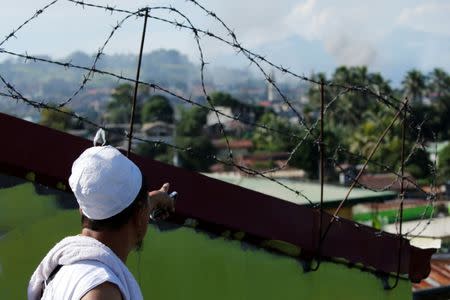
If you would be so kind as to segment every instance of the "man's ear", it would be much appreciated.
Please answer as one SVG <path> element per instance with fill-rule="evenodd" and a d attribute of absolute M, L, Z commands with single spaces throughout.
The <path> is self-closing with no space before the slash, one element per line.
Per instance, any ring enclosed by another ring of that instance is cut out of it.
<path fill-rule="evenodd" d="M 147 210 L 145 206 L 140 206 L 139 208 L 135 210 L 133 218 L 132 218 L 134 223 L 138 228 L 142 228 L 143 226 L 147 226 L 149 217 L 147 214 Z"/>
<path fill-rule="evenodd" d="M 79 211 L 80 215 L 83 215 L 83 213 L 81 208 L 79 208 Z"/>

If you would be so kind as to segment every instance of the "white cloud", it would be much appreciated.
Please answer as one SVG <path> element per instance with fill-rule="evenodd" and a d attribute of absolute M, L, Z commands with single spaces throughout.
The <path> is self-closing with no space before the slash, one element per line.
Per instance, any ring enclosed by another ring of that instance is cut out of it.
<path fill-rule="evenodd" d="M 389 34 L 406 26 L 415 30 L 407 40 L 413 42 L 416 30 L 441 34 L 432 49 L 443 49 L 438 47 L 447 40 L 450 33 L 450 5 L 449 0 L 385 0 L 371 1 L 349 0 L 287 0 L 271 1 L 249 0 L 244 1 L 200 0 L 207 8 L 215 12 L 233 29 L 245 47 L 257 49 L 262 45 L 268 50 L 263 54 L 271 58 L 270 46 L 285 38 L 297 35 L 308 40 L 321 42 L 328 53 L 332 55 L 336 63 L 354 65 L 365 64 L 376 66 L 382 63 L 386 49 L 381 46 Z M 9 49 L 61 56 L 65 55 L 75 50 L 81 50 L 94 53 L 102 43 L 120 15 L 111 15 L 100 10 L 77 7 L 66 1 L 60 1 L 54 6 L 19 32 L 17 39 L 12 39 L 2 47 Z M 178 49 L 197 62 L 198 54 L 190 31 L 177 30 L 172 26 L 151 19 L 148 29 L 149 40 L 146 44 L 146 51 L 161 47 Z M 187 1 L 181 0 L 137 0 L 133 1 L 113 0 L 89 0 L 94 3 L 115 5 L 133 10 L 146 4 L 155 5 L 172 5 L 190 17 L 194 24 L 229 38 L 218 23 Z M 34 13 L 36 9 L 46 4 L 49 0 L 8 0 L 0 11 L 0 39 Z M 124 27 L 114 37 L 106 49 L 108 53 L 137 53 L 142 25 L 141 20 L 130 19 Z M 233 49 L 218 42 L 208 42 L 208 38 L 202 38 L 202 44 L 207 60 L 213 61 L 215 57 L 234 53 Z M 170 19 L 177 18 L 174 14 L 160 14 Z M 429 46 L 429 41 L 421 41 Z M 434 61 L 436 55 L 430 57 Z"/>
<path fill-rule="evenodd" d="M 318 40 L 323 42 L 326 49 L 335 59 L 338 64 L 357 65 L 363 64 L 372 65 L 375 63 L 377 56 L 377 49 L 376 44 L 392 31 L 396 25 L 395 19 L 403 5 L 408 2 L 405 0 L 396 1 L 392 4 L 390 0 L 381 0 L 374 2 L 364 2 L 356 0 L 346 0 L 340 1 L 324 0 L 320 1 L 316 0 L 307 0 L 298 4 L 284 20 L 286 25 L 295 33 L 309 40 Z"/>
<path fill-rule="evenodd" d="M 450 29 L 450 3 L 447 1 L 432 1 L 410 8 L 406 8 L 402 10 L 398 18 L 398 24 L 400 24 L 422 32 L 437 34 L 448 36 L 450 36 L 449 27 Z"/>

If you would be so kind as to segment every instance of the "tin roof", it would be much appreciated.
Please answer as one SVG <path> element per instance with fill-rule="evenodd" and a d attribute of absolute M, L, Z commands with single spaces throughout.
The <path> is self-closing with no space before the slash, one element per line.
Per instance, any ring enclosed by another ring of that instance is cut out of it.
<path fill-rule="evenodd" d="M 400 190 L 400 181 L 396 175 L 392 174 L 364 174 L 359 178 L 359 183 L 370 188 L 375 189 L 384 189 L 393 190 L 397 191 Z M 415 180 L 410 174 L 405 174 L 405 177 L 409 179 L 404 181 L 405 185 L 404 187 L 406 190 L 410 189 L 414 190 L 415 186 L 410 182 L 415 182 Z"/>
<path fill-rule="evenodd" d="M 206 175 L 241 187 L 269 195 L 283 200 L 302 205 L 310 204 L 306 198 L 296 194 L 277 183 L 260 177 L 236 176 L 232 176 L 228 174 L 223 174 L 211 173 Z M 390 191 L 376 192 L 369 190 L 359 188 L 355 188 L 350 195 L 348 201 L 343 205 L 353 205 L 364 202 L 372 202 L 390 200 L 396 198 L 397 194 Z M 312 182 L 295 180 L 286 180 L 280 179 L 278 181 L 291 188 L 300 192 L 314 203 L 320 203 L 320 184 Z M 324 202 L 326 207 L 336 207 L 344 199 L 349 187 L 327 184 L 324 187 Z"/>

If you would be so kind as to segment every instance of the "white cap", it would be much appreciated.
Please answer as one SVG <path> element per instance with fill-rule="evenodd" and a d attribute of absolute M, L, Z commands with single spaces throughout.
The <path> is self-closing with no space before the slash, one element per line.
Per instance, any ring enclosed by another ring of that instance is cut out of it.
<path fill-rule="evenodd" d="M 101 220 L 109 218 L 119 213 L 129 206 L 136 198 L 142 186 L 142 175 L 138 167 L 130 160 L 114 147 L 110 146 L 96 146 L 86 149 L 73 163 L 71 175 L 69 179 L 69 184 L 75 196 L 84 215 L 93 220 Z"/>

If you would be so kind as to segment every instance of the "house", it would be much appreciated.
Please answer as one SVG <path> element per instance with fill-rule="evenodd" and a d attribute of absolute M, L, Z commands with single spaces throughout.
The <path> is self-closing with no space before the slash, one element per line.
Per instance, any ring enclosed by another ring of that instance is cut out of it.
<path fill-rule="evenodd" d="M 239 159 L 239 164 L 255 169 L 267 169 L 284 166 L 289 158 L 290 153 L 286 152 L 255 152 L 257 153 L 252 153 L 244 155 Z"/>
<path fill-rule="evenodd" d="M 341 218 L 335 220 L 319 248 L 321 224 L 325 226 L 331 222 L 331 216 L 311 207 L 292 202 L 132 154 L 130 158 L 140 167 L 150 188 L 157 188 L 167 181 L 179 192 L 175 213 L 167 222 L 150 225 L 143 252 L 130 257 L 128 263 L 140 283 L 145 297 L 160 299 L 331 299 L 364 299 L 368 300 L 411 299 L 411 284 L 427 277 L 430 271 L 430 258 L 436 249 L 420 249 L 410 245 L 408 241 L 387 233 Z M 36 265 L 50 247 L 63 236 L 76 233 L 79 228 L 79 214 L 76 209 L 61 210 L 51 205 L 51 198 L 34 196 L 31 183 L 16 187 L 0 190 L 0 213 L 15 211 L 23 221 L 19 227 L 8 228 L 0 241 L 0 299 L 17 299 L 23 296 L 23 289 Z M 91 141 L 21 120 L 0 113 L 0 127 L 5 128 L 4 137 L 9 146 L 0 148 L 0 173 L 27 179 L 52 189 L 58 189 L 69 193 L 67 181 L 73 161 L 83 150 L 92 145 Z M 395 281 L 397 269 L 400 275 L 397 288 L 387 289 Z M 28 215 L 43 213 L 32 219 Z M 33 209 L 45 205 L 45 210 Z M 316 271 L 317 259 L 321 261 Z M 14 209 L 15 204 L 22 208 Z M 7 199 L 8 205 L 2 206 Z"/>
<path fill-rule="evenodd" d="M 382 190 L 386 190 L 393 191 L 399 193 L 401 189 L 401 181 L 395 174 L 389 173 L 373 174 L 369 173 L 365 173 L 359 178 L 358 183 L 362 185 L 371 189 Z M 421 192 L 417 188 L 416 181 L 411 174 L 405 173 L 404 187 L 405 197 L 408 198 L 422 198 L 426 196 L 425 193 Z"/>
<path fill-rule="evenodd" d="M 252 150 L 253 146 L 253 142 L 248 139 L 237 139 L 239 140 L 234 139 L 227 141 L 223 139 L 212 140 L 213 147 L 217 149 L 217 156 L 223 158 L 228 156 L 230 149 L 235 157 L 241 157 L 248 154 Z"/>
<path fill-rule="evenodd" d="M 222 126 L 226 133 L 233 136 L 241 136 L 245 133 L 248 132 L 251 126 L 239 120 L 246 120 L 253 123 L 255 117 L 254 113 L 250 111 L 239 111 L 230 107 L 216 106 L 215 109 L 223 114 L 217 114 L 213 111 L 209 111 L 207 117 L 206 126 L 206 130 L 209 136 L 216 139 L 223 137 L 222 130 Z M 240 119 L 235 119 L 237 117 Z"/>
<path fill-rule="evenodd" d="M 133 128 L 134 130 L 134 136 L 138 138 L 143 140 L 160 141 L 167 143 L 173 143 L 174 133 L 174 125 L 159 121 L 140 124 L 134 124 Z M 130 124 L 107 124 L 105 127 L 109 129 L 106 135 L 106 139 L 107 143 L 115 146 L 122 149 L 128 149 L 128 138 L 123 134 L 130 131 Z M 135 150 L 137 145 L 144 142 L 137 139 L 132 145 L 132 149 Z"/>
<path fill-rule="evenodd" d="M 151 122 L 142 124 L 141 130 L 141 134 L 147 139 L 154 140 L 156 140 L 160 139 L 170 143 L 173 139 L 173 138 L 175 127 L 173 124 L 169 124 L 165 122 L 159 121 L 155 121 L 157 122 Z"/>

